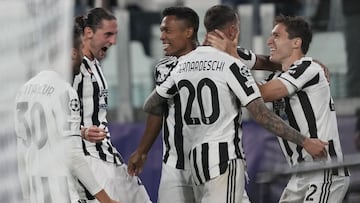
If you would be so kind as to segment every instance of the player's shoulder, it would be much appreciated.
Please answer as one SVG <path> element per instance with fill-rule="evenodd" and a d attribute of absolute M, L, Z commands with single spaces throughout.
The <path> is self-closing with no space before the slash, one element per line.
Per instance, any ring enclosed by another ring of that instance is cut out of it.
<path fill-rule="evenodd" d="M 178 61 L 177 57 L 173 56 L 166 56 L 158 61 L 154 68 L 154 79 L 156 84 L 158 85 L 165 81 L 165 79 L 169 76 L 171 71 L 175 68 L 178 62 Z"/>
<path fill-rule="evenodd" d="M 317 69 L 321 69 L 320 65 L 313 61 L 314 60 L 310 57 L 302 57 L 302 58 L 294 62 L 289 68 L 288 72 L 295 72 L 302 73 L 312 71 L 316 71 Z"/>

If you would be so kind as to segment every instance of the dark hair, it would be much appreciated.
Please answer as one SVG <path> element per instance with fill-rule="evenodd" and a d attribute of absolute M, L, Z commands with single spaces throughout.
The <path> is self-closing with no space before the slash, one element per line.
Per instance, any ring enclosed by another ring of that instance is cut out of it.
<path fill-rule="evenodd" d="M 299 16 L 290 16 L 278 15 L 280 16 L 276 16 L 274 21 L 274 25 L 281 24 L 279 23 L 284 24 L 288 33 L 288 38 L 291 39 L 298 37 L 301 38 L 302 42 L 301 49 L 304 55 L 305 54 L 306 54 L 309 48 L 309 46 L 312 40 L 312 31 L 309 23 L 303 18 Z"/>
<path fill-rule="evenodd" d="M 76 17 L 74 22 L 73 31 L 73 48 L 79 49 L 80 47 L 81 41 L 82 41 L 81 37 L 83 34 L 83 27 L 77 22 L 81 19 L 77 19 L 80 17 Z"/>
<path fill-rule="evenodd" d="M 193 40 L 195 40 L 197 43 L 197 35 L 199 27 L 199 17 L 196 12 L 192 9 L 188 7 L 176 6 L 172 7 L 169 7 L 164 9 L 162 13 L 162 15 L 163 17 L 172 15 L 174 16 L 178 19 L 184 21 L 187 27 L 191 27 L 194 29 Z"/>
<path fill-rule="evenodd" d="M 238 20 L 238 16 L 235 10 L 232 8 L 226 5 L 215 5 L 207 10 L 204 19 L 204 25 L 208 33 L 216 29 L 222 29 L 226 24 L 230 22 L 234 22 Z"/>
<path fill-rule="evenodd" d="M 116 20 L 116 17 L 111 13 L 103 8 L 94 8 L 90 10 L 87 15 L 83 16 L 77 16 L 75 19 L 75 23 L 77 23 L 84 31 L 85 27 L 90 27 L 95 33 L 97 29 L 97 28 L 101 28 L 102 24 L 102 20 Z"/>

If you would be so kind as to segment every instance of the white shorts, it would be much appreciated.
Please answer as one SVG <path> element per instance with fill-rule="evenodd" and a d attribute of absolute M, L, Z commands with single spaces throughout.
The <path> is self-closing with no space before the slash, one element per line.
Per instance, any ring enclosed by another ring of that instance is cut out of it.
<path fill-rule="evenodd" d="M 350 176 L 343 176 L 331 175 L 331 170 L 326 170 L 313 173 L 300 174 L 296 174 L 291 177 L 288 183 L 283 192 L 279 202 L 282 203 L 308 203 L 312 202 L 327 203 L 338 203 L 342 202 L 349 186 L 350 180 Z"/>
<path fill-rule="evenodd" d="M 112 199 L 126 203 L 151 203 L 150 199 L 143 184 L 137 176 L 131 177 L 127 172 L 127 168 L 126 164 L 118 166 L 112 163 L 103 161 L 97 158 L 90 156 L 86 156 L 86 160 L 87 160 L 98 182 L 105 190 Z M 79 192 L 80 196 L 84 199 L 88 199 L 82 186 Z M 87 203 L 99 203 L 96 199 L 94 200 L 88 200 Z"/>
<path fill-rule="evenodd" d="M 245 191 L 245 168 L 244 163 L 242 159 L 235 159 L 230 161 L 226 170 L 225 173 L 200 185 L 194 185 L 195 197 L 197 203 L 245 203 L 250 202 L 247 195 Z"/>
<path fill-rule="evenodd" d="M 168 165 L 164 163 L 162 165 L 162 171 L 159 188 L 158 195 L 158 203 L 195 203 L 195 198 L 192 184 L 191 171 L 189 170 L 185 170 L 177 169 Z"/>

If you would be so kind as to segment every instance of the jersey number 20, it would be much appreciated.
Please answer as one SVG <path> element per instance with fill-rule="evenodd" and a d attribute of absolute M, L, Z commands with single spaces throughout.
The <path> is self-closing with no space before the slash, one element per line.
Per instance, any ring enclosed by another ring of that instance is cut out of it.
<path fill-rule="evenodd" d="M 184 119 L 187 125 L 199 125 L 200 123 L 200 118 L 196 117 L 191 117 L 191 112 L 193 104 L 195 101 L 195 95 L 197 95 L 197 101 L 200 109 L 201 117 L 201 122 L 204 124 L 208 125 L 213 123 L 219 118 L 219 114 L 220 110 L 219 103 L 218 93 L 216 85 L 213 81 L 208 78 L 204 78 L 199 82 L 197 87 L 195 88 L 192 83 L 188 80 L 182 80 L 178 82 L 178 86 L 179 90 L 182 88 L 187 88 L 189 93 L 189 95 L 184 115 Z M 203 99 L 202 91 L 204 87 L 208 87 L 210 91 L 211 101 L 211 107 L 212 111 L 210 115 L 208 116 L 205 115 Z"/>

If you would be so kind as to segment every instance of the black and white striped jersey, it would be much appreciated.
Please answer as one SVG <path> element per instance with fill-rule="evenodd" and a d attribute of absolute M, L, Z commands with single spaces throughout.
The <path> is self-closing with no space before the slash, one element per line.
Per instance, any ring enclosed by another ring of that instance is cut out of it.
<path fill-rule="evenodd" d="M 158 94 L 166 98 L 172 98 L 178 94 L 179 98 L 181 116 L 183 120 L 183 136 L 190 144 L 190 165 L 196 184 L 200 184 L 217 176 L 224 173 L 229 160 L 240 158 L 244 158 L 242 145 L 241 112 L 241 105 L 246 106 L 247 104 L 260 96 L 258 88 L 248 68 L 239 60 L 210 46 L 201 46 L 193 51 L 179 58 L 177 65 L 166 80 L 155 88 Z"/>
<path fill-rule="evenodd" d="M 73 86 L 79 95 L 81 111 L 81 125 L 85 127 L 89 127 L 93 125 L 104 128 L 108 132 L 108 123 L 106 118 L 108 105 L 108 93 L 107 84 L 100 65 L 96 59 L 91 61 L 85 56 L 81 65 L 80 72 L 74 79 Z M 108 162 L 111 162 L 117 164 L 122 164 L 124 161 L 116 149 L 112 144 L 110 140 L 110 132 L 107 136 L 102 142 L 96 143 L 92 143 L 84 139 L 83 140 L 83 148 L 85 155 L 90 155 Z"/>
<path fill-rule="evenodd" d="M 163 140 L 163 162 L 166 164 L 178 169 L 189 169 L 189 161 L 188 157 L 190 149 L 189 148 L 190 144 L 189 144 L 187 139 L 184 139 L 183 134 L 183 120 L 181 114 L 180 103 L 180 99 L 178 95 L 175 95 L 172 99 L 168 100 L 168 105 L 164 117 L 162 130 Z M 170 74 L 170 73 L 177 63 L 177 57 L 165 57 L 159 61 L 159 63 L 155 66 L 154 73 L 155 82 L 157 86 L 161 85 Z"/>
<path fill-rule="evenodd" d="M 289 123 L 289 125 L 303 134 L 311 138 L 317 138 L 329 142 L 328 149 L 328 162 L 335 158 L 339 161 L 343 161 L 343 155 L 341 147 L 337 124 L 334 102 L 330 94 L 330 87 L 322 68 L 309 57 L 303 57 L 292 65 L 287 71 L 283 72 L 278 71 L 268 76 L 267 81 L 278 78 L 287 88 L 290 96 L 273 102 L 273 111 L 282 118 Z M 305 151 L 302 147 L 278 137 L 281 148 L 289 164 L 293 166 L 305 161 L 313 161 L 312 157 Z M 338 174 L 337 169 L 333 173 Z M 343 170 L 338 171 L 343 174 Z M 345 169 L 345 174 L 348 172 Z"/>
<path fill-rule="evenodd" d="M 76 191 L 75 182 L 78 174 L 90 173 L 84 182 L 91 182 L 87 186 L 91 192 L 98 192 L 101 188 L 95 181 L 90 170 L 86 171 L 87 167 L 81 171 L 77 164 L 86 164 L 87 163 L 81 149 L 80 124 L 80 106 L 77 94 L 68 82 L 61 78 L 59 74 L 53 71 L 42 71 L 22 86 L 22 88 L 18 91 L 16 99 L 15 124 L 15 129 L 18 139 L 18 158 L 20 179 L 25 198 L 29 198 L 31 202 L 76 202 L 80 199 Z"/>

